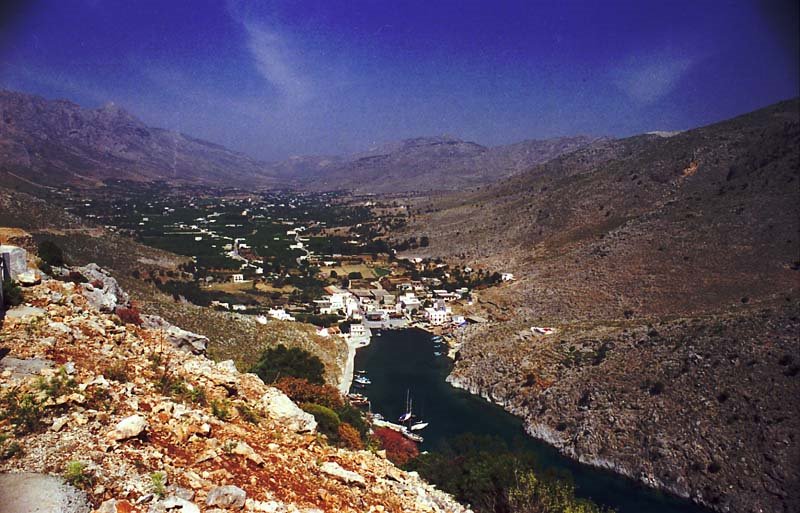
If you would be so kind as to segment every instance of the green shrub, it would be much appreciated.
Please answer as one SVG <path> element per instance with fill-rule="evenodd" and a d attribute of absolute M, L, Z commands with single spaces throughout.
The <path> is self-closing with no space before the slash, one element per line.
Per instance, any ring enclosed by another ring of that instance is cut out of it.
<path fill-rule="evenodd" d="M 242 418 L 246 421 L 253 424 L 257 424 L 261 421 L 261 417 L 257 411 L 244 403 L 237 403 L 236 408 Z"/>
<path fill-rule="evenodd" d="M 22 453 L 21 445 L 17 441 L 12 439 L 10 435 L 5 433 L 0 433 L 0 461 L 7 460 Z"/>
<path fill-rule="evenodd" d="M 574 488 L 570 475 L 536 471 L 534 456 L 531 452 L 523 449 L 510 449 L 502 440 L 490 437 L 482 437 L 468 434 L 457 437 L 444 443 L 438 450 L 421 454 L 407 465 L 409 469 L 418 471 L 420 475 L 443 490 L 452 494 L 461 502 L 470 504 L 476 513 L 493 513 L 499 511 L 514 513 L 599 513 L 606 511 L 590 501 L 575 497 Z"/>
<path fill-rule="evenodd" d="M 4 280 L 2 284 L 4 302 L 6 307 L 17 306 L 23 302 L 23 294 L 21 288 L 14 282 L 10 280 Z"/>
<path fill-rule="evenodd" d="M 70 393 L 76 388 L 77 384 L 74 379 L 67 374 L 66 368 L 61 365 L 55 375 L 47 379 L 42 377 L 37 380 L 37 387 L 42 391 L 46 393 L 49 397 L 54 399 L 65 394 Z"/>
<path fill-rule="evenodd" d="M 324 384 L 324 366 L 319 358 L 304 350 L 297 348 L 288 348 L 281 344 L 276 347 L 267 349 L 251 371 L 256 374 L 266 383 L 273 383 L 282 377 L 291 376 L 305 379 L 311 383 Z"/>
<path fill-rule="evenodd" d="M 45 240 L 40 242 L 37 249 L 38 256 L 44 263 L 50 266 L 61 266 L 65 265 L 65 261 L 62 249 L 54 242 L 49 240 Z"/>
<path fill-rule="evenodd" d="M 221 420 L 226 421 L 231 418 L 230 403 L 224 400 L 213 400 L 211 403 L 212 414 Z"/>
<path fill-rule="evenodd" d="M 317 428 L 318 432 L 327 435 L 330 440 L 338 440 L 338 431 L 341 421 L 337 413 L 331 409 L 324 406 L 312 403 L 305 403 L 300 406 L 303 410 L 313 415 L 318 424 Z"/>
<path fill-rule="evenodd" d="M 79 461 L 70 461 L 65 468 L 64 478 L 66 482 L 78 488 L 86 488 L 92 485 L 93 480 L 92 475 L 86 472 L 86 464 Z"/>
<path fill-rule="evenodd" d="M 41 404 L 35 395 L 30 393 L 23 393 L 17 388 L 9 391 L 0 398 L 0 420 L 7 419 L 13 427 L 15 433 L 22 435 L 34 432 L 41 427 L 41 418 L 44 412 Z"/>
<path fill-rule="evenodd" d="M 150 474 L 151 484 L 151 489 L 153 494 L 159 497 L 164 497 L 166 494 L 166 473 L 159 471 L 157 471 Z"/>

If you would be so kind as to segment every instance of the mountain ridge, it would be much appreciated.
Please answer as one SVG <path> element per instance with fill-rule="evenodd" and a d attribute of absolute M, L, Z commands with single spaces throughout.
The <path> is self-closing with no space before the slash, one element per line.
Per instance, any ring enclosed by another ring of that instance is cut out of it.
<path fill-rule="evenodd" d="M 293 187 L 312 190 L 348 189 L 357 192 L 407 192 L 418 190 L 426 192 L 484 185 L 560 155 L 604 139 L 581 136 L 526 141 L 491 147 L 445 135 L 415 137 L 384 143 L 351 155 L 295 156 L 276 162 L 263 162 L 215 143 L 178 132 L 149 126 L 120 106 L 110 102 L 91 110 L 68 100 L 51 100 L 21 92 L 0 90 L 0 172 L 5 182 L 49 186 L 57 184 L 96 186 L 106 180 L 159 181 L 247 187 Z"/>

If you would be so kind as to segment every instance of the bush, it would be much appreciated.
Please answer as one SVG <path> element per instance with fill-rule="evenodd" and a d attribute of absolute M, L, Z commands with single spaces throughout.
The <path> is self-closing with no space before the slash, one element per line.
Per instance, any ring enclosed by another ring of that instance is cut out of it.
<path fill-rule="evenodd" d="M 211 403 L 212 414 L 221 420 L 226 421 L 231 418 L 230 405 L 227 401 L 221 400 L 213 400 Z"/>
<path fill-rule="evenodd" d="M 41 421 L 44 411 L 41 404 L 34 394 L 28 393 L 22 393 L 17 387 L 7 392 L 0 400 L 0 420 L 8 420 L 13 427 L 15 433 L 21 435 L 34 432 L 41 427 Z"/>
<path fill-rule="evenodd" d="M 335 410 L 341 409 L 345 404 L 338 390 L 330 385 L 324 384 L 320 385 L 310 383 L 305 379 L 288 376 L 279 379 L 275 386 L 283 392 L 296 403 L 315 403 L 329 408 Z"/>
<path fill-rule="evenodd" d="M 575 497 L 575 488 L 571 480 L 537 476 L 533 471 L 517 472 L 515 483 L 508 492 L 509 510 L 515 512 L 525 512 L 560 513 L 565 512 L 588 513 L 601 513 L 605 510 L 589 500 Z"/>
<path fill-rule="evenodd" d="M 385 450 L 388 459 L 397 465 L 402 466 L 408 463 L 419 455 L 419 451 L 416 443 L 406 438 L 401 434 L 388 428 L 379 428 L 374 431 L 375 438 L 377 438 L 381 446 Z"/>
<path fill-rule="evenodd" d="M 140 313 L 138 309 L 134 307 L 126 308 L 118 307 L 114 310 L 116 314 L 124 324 L 132 324 L 137 326 L 141 326 L 143 322 L 140 316 Z"/>
<path fill-rule="evenodd" d="M 65 266 L 65 261 L 62 250 L 54 241 L 46 240 L 38 244 L 37 252 L 40 259 L 46 264 L 50 266 Z"/>
<path fill-rule="evenodd" d="M 341 423 L 340 419 L 337 413 L 331 409 L 324 406 L 312 403 L 305 403 L 300 405 L 303 410 L 313 415 L 318 424 L 317 428 L 320 433 L 324 434 L 333 441 L 338 440 L 338 430 Z"/>
<path fill-rule="evenodd" d="M 86 472 L 86 466 L 83 462 L 77 461 L 70 461 L 65 468 L 64 478 L 66 482 L 78 488 L 86 488 L 90 487 L 93 481 L 92 475 Z"/>
<path fill-rule="evenodd" d="M 121 360 L 116 362 L 111 366 L 107 368 L 104 374 L 106 378 L 121 383 L 126 383 L 129 381 L 127 364 Z"/>
<path fill-rule="evenodd" d="M 58 397 L 72 392 L 77 386 L 76 381 L 68 375 L 65 367 L 61 366 L 56 373 L 56 374 L 48 379 L 42 378 L 37 379 L 37 387 L 42 391 L 46 393 L 49 397 L 54 399 Z"/>
<path fill-rule="evenodd" d="M 164 497 L 166 494 L 166 473 L 159 471 L 157 471 L 150 474 L 151 484 L 151 489 L 153 494 L 159 497 Z"/>
<path fill-rule="evenodd" d="M 22 450 L 20 445 L 17 441 L 12 439 L 7 433 L 0 433 L 0 461 L 7 460 L 21 454 Z"/>
<path fill-rule="evenodd" d="M 289 349 L 281 344 L 276 347 L 267 349 L 251 371 L 256 374 L 266 383 L 273 383 L 282 377 L 291 376 L 305 379 L 311 383 L 323 384 L 324 366 L 319 358 L 304 350 L 297 348 Z"/>
<path fill-rule="evenodd" d="M 348 423 L 341 423 L 338 428 L 338 439 L 341 446 L 348 448 L 358 450 L 364 449 L 364 444 L 361 438 L 359 431 Z"/>
<path fill-rule="evenodd" d="M 10 280 L 3 280 L 2 287 L 4 302 L 6 307 L 17 306 L 23 302 L 23 294 L 21 288 L 17 284 Z"/>
<path fill-rule="evenodd" d="M 261 421 L 261 417 L 255 409 L 244 403 L 237 403 L 236 408 L 242 418 L 246 421 L 252 424 L 257 424 Z"/>
<path fill-rule="evenodd" d="M 534 454 L 523 449 L 511 449 L 500 439 L 466 434 L 448 441 L 438 451 L 422 454 L 408 464 L 407 468 L 418 471 L 423 478 L 447 492 L 463 503 L 469 503 L 476 513 L 510 512 L 515 513 L 600 513 L 604 510 L 588 500 L 575 498 L 574 487 L 570 475 L 549 472 L 539 473 L 535 470 Z"/>

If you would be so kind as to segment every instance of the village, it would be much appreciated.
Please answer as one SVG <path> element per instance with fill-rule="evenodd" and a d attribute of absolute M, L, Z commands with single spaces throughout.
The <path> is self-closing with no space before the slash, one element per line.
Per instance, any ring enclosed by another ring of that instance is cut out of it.
<path fill-rule="evenodd" d="M 457 349 L 455 332 L 470 323 L 484 323 L 486 319 L 467 313 L 482 288 L 514 280 L 513 274 L 450 265 L 441 261 L 407 256 L 398 259 L 396 250 L 389 246 L 387 234 L 406 223 L 408 208 L 403 201 L 325 193 L 321 194 L 272 191 L 255 194 L 233 189 L 225 190 L 200 187 L 172 188 L 167 195 L 153 186 L 112 182 L 102 193 L 85 196 L 82 191 L 64 191 L 69 210 L 103 225 L 107 229 L 186 257 L 180 272 L 152 275 L 133 269 L 132 274 L 180 300 L 238 315 L 252 316 L 261 324 L 272 322 L 304 322 L 314 325 L 320 337 L 343 337 L 351 351 L 351 363 L 356 349 L 369 344 L 370 339 L 387 329 L 416 328 L 426 330 L 442 345 L 434 355 L 454 357 Z M 365 384 L 350 367 L 341 392 L 350 392 L 351 384 L 363 388 Z M 422 241 L 410 240 L 397 244 L 406 256 Z"/>

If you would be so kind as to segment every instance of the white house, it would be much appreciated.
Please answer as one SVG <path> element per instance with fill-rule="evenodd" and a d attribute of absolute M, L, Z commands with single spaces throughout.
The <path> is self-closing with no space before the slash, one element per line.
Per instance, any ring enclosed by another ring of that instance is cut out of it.
<path fill-rule="evenodd" d="M 242 283 L 246 280 L 244 280 L 244 275 L 242 274 L 233 274 L 232 277 L 233 282 L 236 283 Z"/>
<path fill-rule="evenodd" d="M 515 280 L 514 274 L 513 273 L 509 273 L 505 272 L 503 273 L 501 273 L 501 280 L 504 281 L 510 281 Z"/>
<path fill-rule="evenodd" d="M 432 325 L 437 326 L 445 324 L 448 320 L 450 314 L 449 309 L 442 309 L 431 307 L 425 309 L 424 314 L 427 321 Z"/>
<path fill-rule="evenodd" d="M 421 306 L 421 303 L 417 297 L 412 293 L 406 293 L 398 298 L 397 305 L 401 311 L 410 312 L 414 310 L 419 310 Z"/>
<path fill-rule="evenodd" d="M 280 308 L 280 309 L 268 309 L 268 315 L 273 318 L 278 320 L 285 321 L 295 321 L 295 318 L 291 315 L 287 313 L 284 309 Z"/>

